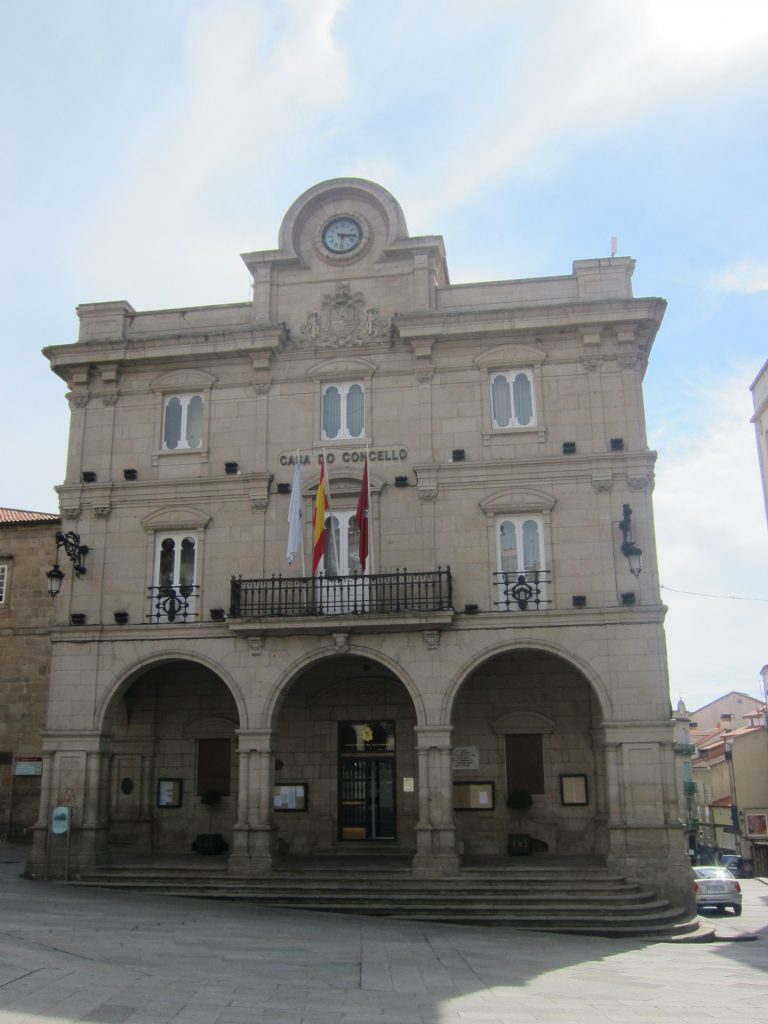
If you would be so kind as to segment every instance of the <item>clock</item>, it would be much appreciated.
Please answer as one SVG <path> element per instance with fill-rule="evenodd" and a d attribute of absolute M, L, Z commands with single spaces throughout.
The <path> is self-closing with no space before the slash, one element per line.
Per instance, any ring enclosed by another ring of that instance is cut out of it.
<path fill-rule="evenodd" d="M 363 237 L 363 230 L 361 224 L 350 216 L 335 217 L 326 224 L 322 231 L 321 237 L 323 246 L 332 254 L 346 254 L 351 252 L 359 246 Z"/>

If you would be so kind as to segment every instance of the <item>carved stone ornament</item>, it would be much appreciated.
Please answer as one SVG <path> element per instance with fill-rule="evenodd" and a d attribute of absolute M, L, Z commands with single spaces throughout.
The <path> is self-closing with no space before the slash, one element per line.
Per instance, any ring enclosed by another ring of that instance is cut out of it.
<path fill-rule="evenodd" d="M 636 353 L 627 353 L 619 355 L 617 360 L 619 367 L 623 370 L 638 370 L 641 366 L 641 361 L 639 355 Z"/>
<path fill-rule="evenodd" d="M 250 496 L 250 503 L 252 511 L 261 511 L 266 510 L 269 504 L 269 496 L 266 494 L 262 494 L 252 493 Z"/>
<path fill-rule="evenodd" d="M 262 396 L 266 395 L 269 393 L 272 383 L 272 378 L 260 381 L 255 381 L 252 386 L 255 393 Z"/>
<path fill-rule="evenodd" d="M 367 308 L 363 292 L 352 293 L 349 282 L 340 282 L 334 295 L 325 295 L 320 311 L 310 312 L 300 330 L 300 339 L 295 343 L 300 347 L 348 348 L 389 341 L 391 333 L 391 319 L 381 317 L 377 309 Z"/>
<path fill-rule="evenodd" d="M 628 476 L 627 483 L 629 490 L 635 492 L 642 492 L 647 490 L 649 485 L 649 475 Z"/>
<path fill-rule="evenodd" d="M 584 368 L 589 372 L 598 372 L 602 367 L 603 361 L 601 357 L 588 357 L 583 360 Z"/>
<path fill-rule="evenodd" d="M 261 656 L 264 651 L 264 636 L 256 636 L 249 639 L 249 652 L 251 656 Z"/>
<path fill-rule="evenodd" d="M 345 654 L 349 652 L 350 648 L 350 637 L 348 633 L 334 633 L 332 636 L 335 646 L 335 653 L 340 654 Z"/>
<path fill-rule="evenodd" d="M 95 506 L 93 511 L 96 517 L 102 519 L 108 519 L 111 513 L 112 509 L 110 505 L 106 505 L 104 506 Z"/>
<path fill-rule="evenodd" d="M 592 482 L 593 490 L 597 493 L 608 493 L 612 490 L 613 484 L 613 478 L 612 474 L 602 475 L 594 474 L 592 477 Z"/>
<path fill-rule="evenodd" d="M 418 497 L 421 502 L 427 503 L 436 501 L 438 491 L 437 487 L 424 487 L 418 486 Z"/>
<path fill-rule="evenodd" d="M 116 405 L 119 397 L 117 391 L 105 393 L 100 396 L 102 403 L 105 407 L 108 407 Z"/>
<path fill-rule="evenodd" d="M 423 633 L 423 640 L 425 649 L 430 650 L 435 650 L 439 648 L 440 644 L 440 632 L 437 630 L 425 630 Z"/>
<path fill-rule="evenodd" d="M 62 508 L 61 511 L 62 518 L 66 520 L 71 520 L 75 521 L 79 519 L 81 513 L 81 509 L 80 505 L 75 507 L 70 507 Z"/>
<path fill-rule="evenodd" d="M 86 408 L 89 402 L 90 396 L 86 393 L 70 393 L 66 396 L 71 407 L 81 409 Z"/>
<path fill-rule="evenodd" d="M 434 377 L 434 368 L 431 367 L 427 368 L 416 369 L 415 376 L 418 383 L 423 385 L 430 384 Z"/>

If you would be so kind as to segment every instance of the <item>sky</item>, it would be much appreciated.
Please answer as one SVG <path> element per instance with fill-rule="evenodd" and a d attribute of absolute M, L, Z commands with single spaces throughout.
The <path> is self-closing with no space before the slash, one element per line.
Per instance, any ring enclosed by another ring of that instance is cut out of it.
<path fill-rule="evenodd" d="M 0 207 L 2 304 L 0 402 L 0 505 L 39 511 L 57 511 L 55 487 L 64 477 L 68 423 L 65 385 L 51 373 L 40 349 L 76 340 L 78 303 L 126 299 L 138 310 L 249 300 L 249 278 L 239 253 L 276 247 L 280 221 L 294 198 L 319 181 L 347 175 L 375 179 L 400 200 L 411 234 L 443 234 L 452 283 L 569 274 L 573 260 L 609 255 L 613 235 L 620 255 L 635 257 L 634 295 L 663 297 L 669 303 L 644 382 L 650 446 L 659 452 L 654 499 L 673 703 L 695 708 L 732 689 L 760 695 L 760 668 L 768 662 L 768 532 L 759 475 L 749 386 L 768 357 L 768 213 L 768 3 L 750 0 L 281 0 L 0 0 Z"/>

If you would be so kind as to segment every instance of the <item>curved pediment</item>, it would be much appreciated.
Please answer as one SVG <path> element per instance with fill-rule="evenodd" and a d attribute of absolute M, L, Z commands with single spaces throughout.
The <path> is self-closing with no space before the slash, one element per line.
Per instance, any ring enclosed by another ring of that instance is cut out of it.
<path fill-rule="evenodd" d="M 556 497 L 546 492 L 532 488 L 521 488 L 512 490 L 508 489 L 494 493 L 480 502 L 480 507 L 486 515 L 505 513 L 518 513 L 551 511 L 556 502 Z"/>
<path fill-rule="evenodd" d="M 546 353 L 541 347 L 523 343 L 506 343 L 483 352 L 477 355 L 474 360 L 476 366 L 481 369 L 490 370 L 507 370 L 514 367 L 530 366 L 540 364 L 546 359 Z"/>
<path fill-rule="evenodd" d="M 347 357 L 342 357 L 323 361 L 308 369 L 307 375 L 312 381 L 321 382 L 339 380 L 362 379 L 370 379 L 377 370 L 376 364 L 367 360 Z"/>
<path fill-rule="evenodd" d="M 142 518 L 141 523 L 146 532 L 153 532 L 159 530 L 194 530 L 205 529 L 211 519 L 211 515 L 193 507 L 170 506 L 155 510 Z"/>
<path fill-rule="evenodd" d="M 197 391 L 210 390 L 216 382 L 217 378 L 207 372 L 186 368 L 167 373 L 152 381 L 151 388 L 155 391 Z"/>

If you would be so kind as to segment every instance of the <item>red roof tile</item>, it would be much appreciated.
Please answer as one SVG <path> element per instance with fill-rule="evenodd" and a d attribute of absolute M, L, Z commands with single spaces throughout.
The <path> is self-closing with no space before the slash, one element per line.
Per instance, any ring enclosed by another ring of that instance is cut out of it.
<path fill-rule="evenodd" d="M 0 526 L 7 525 L 16 525 L 28 523 L 55 523 L 59 521 L 59 516 L 54 513 L 47 513 L 37 512 L 0 507 Z"/>

